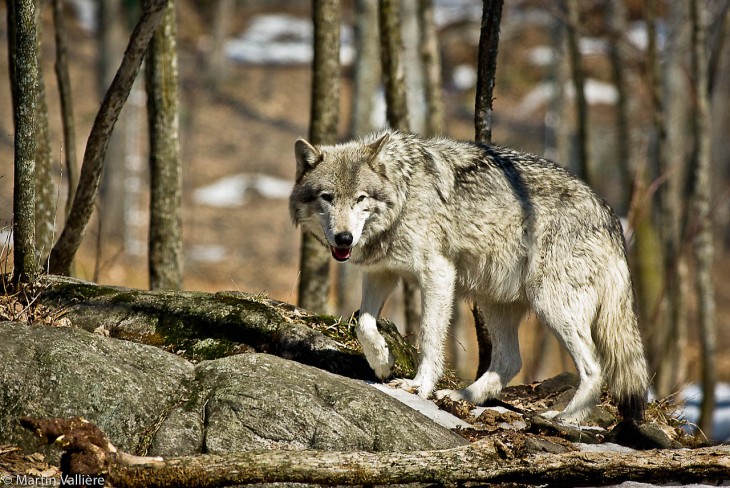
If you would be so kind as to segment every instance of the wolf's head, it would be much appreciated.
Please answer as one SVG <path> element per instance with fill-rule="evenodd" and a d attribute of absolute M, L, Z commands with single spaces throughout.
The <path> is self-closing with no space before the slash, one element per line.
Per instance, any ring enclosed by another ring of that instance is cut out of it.
<path fill-rule="evenodd" d="M 353 249 L 365 245 L 375 236 L 390 226 L 394 206 L 397 202 L 397 193 L 389 178 L 387 161 L 383 154 L 390 137 L 388 132 L 371 142 L 356 141 L 332 146 L 314 146 L 302 139 L 297 140 L 295 145 L 296 165 L 296 180 L 290 198 L 289 207 L 293 222 L 313 234 L 329 248 L 334 259 L 341 262 L 347 261 L 352 255 Z"/>

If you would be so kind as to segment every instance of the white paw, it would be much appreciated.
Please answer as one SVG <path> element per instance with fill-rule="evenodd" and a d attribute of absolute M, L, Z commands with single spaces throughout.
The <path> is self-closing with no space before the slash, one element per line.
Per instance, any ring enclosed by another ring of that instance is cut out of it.
<path fill-rule="evenodd" d="M 394 358 L 390 352 L 384 339 L 378 333 L 378 337 L 373 337 L 371 341 L 361 341 L 361 345 L 365 356 L 370 366 L 380 380 L 385 380 L 391 376 L 391 369 L 394 363 Z"/>
<path fill-rule="evenodd" d="M 412 379 L 402 378 L 396 378 L 388 383 L 389 386 L 407 391 L 411 393 L 418 393 L 421 384 Z"/>

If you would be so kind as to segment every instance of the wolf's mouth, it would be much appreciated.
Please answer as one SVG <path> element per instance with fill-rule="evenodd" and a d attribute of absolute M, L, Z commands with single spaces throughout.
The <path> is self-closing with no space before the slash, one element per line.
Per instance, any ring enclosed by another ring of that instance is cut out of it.
<path fill-rule="evenodd" d="M 331 253 L 334 259 L 340 262 L 344 262 L 348 260 L 351 256 L 352 252 L 352 248 L 348 247 L 340 247 L 330 246 Z"/>

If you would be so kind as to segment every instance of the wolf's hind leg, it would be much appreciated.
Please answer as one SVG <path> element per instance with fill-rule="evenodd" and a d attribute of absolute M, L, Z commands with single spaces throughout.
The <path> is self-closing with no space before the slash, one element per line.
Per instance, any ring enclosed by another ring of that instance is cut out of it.
<path fill-rule="evenodd" d="M 521 358 L 519 349 L 518 332 L 519 325 L 526 309 L 523 304 L 496 304 L 485 302 L 479 304 L 484 315 L 492 343 L 491 363 L 487 371 L 468 387 L 458 391 L 450 390 L 442 390 L 436 393 L 438 398 L 448 396 L 453 399 L 462 399 L 478 405 L 488 399 L 497 397 L 503 388 L 519 371 L 521 367 Z"/>
<path fill-rule="evenodd" d="M 591 326 L 597 310 L 597 301 L 589 291 L 563 298 L 556 294 L 534 302 L 535 312 L 544 324 L 553 331 L 559 340 L 571 355 L 580 379 L 579 386 L 574 396 L 562 412 L 547 412 L 544 416 L 568 423 L 578 423 L 584 419 L 591 409 L 599 401 L 602 382 L 602 372 L 596 349 L 591 333 Z"/>
<path fill-rule="evenodd" d="M 362 289 L 362 299 L 359 318 L 355 329 L 365 357 L 379 379 L 386 380 L 391 374 L 391 369 L 394 363 L 394 359 L 387 346 L 385 340 L 377 329 L 377 318 L 387 298 L 398 282 L 397 276 L 389 273 L 367 273 L 363 273 Z"/>

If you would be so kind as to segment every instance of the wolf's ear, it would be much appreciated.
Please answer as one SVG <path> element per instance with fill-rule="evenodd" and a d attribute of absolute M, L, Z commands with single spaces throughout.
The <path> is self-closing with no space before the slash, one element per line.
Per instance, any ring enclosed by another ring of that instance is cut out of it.
<path fill-rule="evenodd" d="M 321 152 L 305 140 L 300 138 L 295 142 L 296 170 L 296 182 L 299 182 L 304 175 L 305 174 L 316 166 L 321 160 Z"/>
<path fill-rule="evenodd" d="M 386 178 L 386 170 L 385 163 L 377 157 L 390 139 L 390 134 L 386 132 L 385 134 L 372 143 L 371 143 L 366 146 L 369 154 L 369 158 L 368 163 L 374 172 Z"/>

